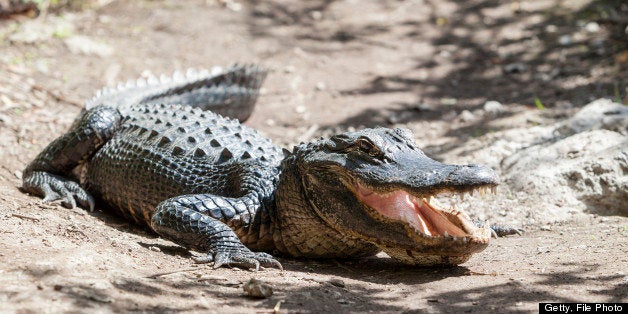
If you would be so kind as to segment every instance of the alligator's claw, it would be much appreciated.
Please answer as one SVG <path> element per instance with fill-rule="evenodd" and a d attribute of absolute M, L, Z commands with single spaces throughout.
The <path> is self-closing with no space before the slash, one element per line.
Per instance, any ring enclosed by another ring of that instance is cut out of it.
<path fill-rule="evenodd" d="M 70 208 L 75 208 L 77 203 L 82 207 L 87 208 L 91 211 L 93 211 L 95 204 L 93 197 L 82 188 L 78 183 L 62 177 L 45 172 L 34 172 L 25 178 L 21 190 L 43 197 L 42 203 L 45 203 L 60 200 L 63 206 Z"/>
<path fill-rule="evenodd" d="M 269 254 L 262 252 L 253 252 L 245 248 L 241 250 L 219 252 L 215 254 L 210 253 L 205 256 L 197 257 L 192 258 L 198 263 L 205 263 L 214 262 L 213 268 L 215 269 L 226 265 L 247 268 L 254 268 L 257 272 L 261 266 L 268 267 L 275 267 L 281 270 L 283 270 L 281 263 L 276 260 Z"/>
<path fill-rule="evenodd" d="M 495 225 L 489 224 L 489 228 L 491 229 L 491 233 L 492 237 L 496 238 L 505 236 L 510 235 L 522 235 L 524 231 L 523 229 L 512 227 L 511 226 Z M 487 223 L 477 220 L 473 220 L 473 223 L 480 228 L 485 226 L 486 224 Z"/>
<path fill-rule="evenodd" d="M 497 237 L 502 237 L 508 235 L 513 235 L 517 234 L 518 235 L 522 235 L 524 231 L 523 229 L 507 226 L 491 225 L 490 227 L 496 236 Z"/>

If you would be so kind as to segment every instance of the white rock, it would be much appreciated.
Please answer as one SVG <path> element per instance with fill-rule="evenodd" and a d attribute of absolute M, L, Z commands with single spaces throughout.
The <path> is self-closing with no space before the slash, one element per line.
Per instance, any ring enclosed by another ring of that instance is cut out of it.
<path fill-rule="evenodd" d="M 473 113 L 468 110 L 465 110 L 461 112 L 459 116 L 462 122 L 468 122 L 476 119 L 476 117 Z"/>
<path fill-rule="evenodd" d="M 587 32 L 591 33 L 595 33 L 599 32 L 600 28 L 599 24 L 596 22 L 590 22 L 586 24 L 584 28 Z"/>
<path fill-rule="evenodd" d="M 484 104 L 483 109 L 487 112 L 495 114 L 501 112 L 503 108 L 501 107 L 503 107 L 501 103 L 497 101 L 488 101 Z"/>

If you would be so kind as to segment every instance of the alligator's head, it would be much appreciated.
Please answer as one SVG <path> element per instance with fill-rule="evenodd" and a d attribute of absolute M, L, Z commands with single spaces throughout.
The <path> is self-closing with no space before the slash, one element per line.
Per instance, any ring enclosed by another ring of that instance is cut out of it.
<path fill-rule="evenodd" d="M 472 254 L 483 250 L 488 244 L 491 233 L 489 228 L 477 228 L 465 213 L 452 209 L 441 208 L 431 197 L 443 192 L 466 193 L 478 190 L 482 193 L 488 190 L 494 191 L 498 183 L 498 176 L 491 169 L 476 165 L 445 165 L 428 157 L 416 146 L 411 131 L 404 129 L 377 128 L 345 133 L 305 145 L 297 146 L 292 156 L 299 175 L 302 193 L 316 215 L 337 232 L 373 244 L 394 258 L 408 264 L 419 265 L 455 265 L 465 262 Z"/>

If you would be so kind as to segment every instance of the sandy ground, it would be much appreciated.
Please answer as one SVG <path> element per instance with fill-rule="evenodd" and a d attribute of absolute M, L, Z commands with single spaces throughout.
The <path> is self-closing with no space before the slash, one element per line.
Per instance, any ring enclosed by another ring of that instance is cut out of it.
<path fill-rule="evenodd" d="M 550 124 L 564 118 L 595 98 L 608 97 L 622 101 L 626 93 L 628 51 L 612 18 L 603 19 L 606 2 L 574 1 L 569 4 L 551 1 L 502 2 L 495 1 L 385 1 L 102 1 L 77 11 L 53 12 L 34 20 L 18 16 L 0 23 L 0 312 L 115 312 L 138 311 L 260 312 L 286 311 L 303 312 L 437 312 L 536 311 L 539 302 L 624 302 L 628 300 L 627 254 L 628 218 L 575 211 L 570 219 L 559 222 L 529 218 L 543 216 L 544 202 L 521 204 L 505 193 L 493 197 L 503 201 L 484 206 L 485 199 L 471 198 L 470 215 L 525 228 L 525 235 L 495 239 L 488 249 L 457 268 L 406 268 L 383 255 L 367 259 L 320 261 L 280 258 L 285 270 L 246 271 L 192 264 L 189 252 L 99 208 L 93 213 L 46 203 L 19 192 L 21 170 L 43 147 L 66 130 L 82 105 L 99 87 L 148 74 L 239 63 L 259 62 L 273 69 L 252 118 L 246 122 L 284 146 L 349 129 L 379 125 L 409 127 L 426 153 L 444 162 L 483 162 L 463 147 L 470 141 L 483 141 L 485 134 L 510 128 Z M 252 277 L 273 285 L 274 296 L 260 300 L 243 297 L 242 285 Z M 488 100 L 500 101 L 502 108 L 499 116 L 473 118 Z M 541 110 L 534 104 L 537 97 L 547 109 Z"/>

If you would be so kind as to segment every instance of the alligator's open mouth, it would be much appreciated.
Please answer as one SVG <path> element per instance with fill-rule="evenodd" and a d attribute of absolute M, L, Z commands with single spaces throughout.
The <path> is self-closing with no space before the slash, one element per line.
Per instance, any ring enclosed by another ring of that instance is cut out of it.
<path fill-rule="evenodd" d="M 475 226 L 468 216 L 463 212 L 453 209 L 445 209 L 433 197 L 418 198 L 403 190 L 397 190 L 385 193 L 379 193 L 374 191 L 363 185 L 358 183 L 357 186 L 357 196 L 360 201 L 383 216 L 393 220 L 405 222 L 422 235 L 430 237 L 467 237 L 475 235 L 479 228 Z M 484 193 L 489 189 L 486 187 L 479 187 L 480 193 Z M 491 192 L 495 193 L 495 189 L 491 188 Z"/>
<path fill-rule="evenodd" d="M 443 265 L 458 265 L 468 260 L 472 254 L 484 250 L 488 244 L 491 236 L 491 231 L 489 227 L 477 227 L 465 213 L 452 208 L 446 209 L 430 196 L 419 198 L 402 189 L 381 193 L 358 183 L 356 194 L 359 201 L 384 218 L 403 223 L 407 226 L 410 236 L 414 238 L 416 242 L 411 246 L 383 245 L 379 247 L 393 258 L 407 264 L 424 266 Z M 494 186 L 481 186 L 473 189 L 466 189 L 470 192 L 476 189 L 485 194 L 489 189 L 495 194 Z"/>

